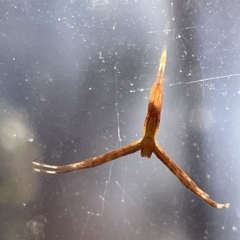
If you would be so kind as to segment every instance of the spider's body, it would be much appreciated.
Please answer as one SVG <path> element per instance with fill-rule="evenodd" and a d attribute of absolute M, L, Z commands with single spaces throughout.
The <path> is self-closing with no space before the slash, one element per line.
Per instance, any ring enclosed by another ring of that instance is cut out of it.
<path fill-rule="evenodd" d="M 168 50 L 164 49 L 161 57 L 159 67 L 154 85 L 152 86 L 150 96 L 147 115 L 145 119 L 143 132 L 144 136 L 141 143 L 141 156 L 150 158 L 152 153 L 154 152 L 155 146 L 155 137 L 158 131 L 160 123 L 160 118 L 162 106 L 163 96 L 162 92 L 163 90 L 164 75 L 166 62 L 167 58 L 167 51 Z"/>

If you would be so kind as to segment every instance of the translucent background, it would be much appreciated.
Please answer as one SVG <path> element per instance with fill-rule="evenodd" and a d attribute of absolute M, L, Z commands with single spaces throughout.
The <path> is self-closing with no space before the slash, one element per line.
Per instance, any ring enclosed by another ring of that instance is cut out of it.
<path fill-rule="evenodd" d="M 98 0 L 49 1 L 45 0 L 0 1 L 0 185 L 0 239 L 68 240 L 134 240 L 151 240 L 200 239 L 235 240 L 240 238 L 240 201 L 239 173 L 240 145 L 240 33 L 239 0 L 200 1 Z M 31 162 L 35 160 L 58 165 L 76 162 L 125 145 L 141 137 L 150 88 L 154 81 L 160 54 L 165 41 L 164 28 L 166 20 L 170 21 L 167 44 L 169 50 L 164 91 L 164 105 L 162 113 L 160 132 L 157 139 L 172 158 L 216 201 L 222 203 L 230 202 L 230 209 L 220 210 L 210 207 L 182 186 L 172 173 L 154 156 L 150 160 L 141 158 L 139 152 L 96 168 L 68 174 L 51 176 L 34 172 Z"/>

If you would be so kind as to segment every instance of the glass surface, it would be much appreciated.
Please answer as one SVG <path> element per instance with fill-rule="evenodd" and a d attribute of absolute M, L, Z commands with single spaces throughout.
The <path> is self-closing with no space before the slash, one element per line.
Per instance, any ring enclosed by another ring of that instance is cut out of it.
<path fill-rule="evenodd" d="M 134 240 L 185 240 L 200 239 L 235 240 L 240 238 L 240 189 L 239 185 L 240 161 L 240 34 L 239 1 L 187 1 L 111 0 L 19 1 L 0 1 L 0 120 L 1 126 L 0 213 L 0 239 L 39 240 L 94 240 Z M 163 27 L 168 19 L 170 24 L 167 38 L 168 56 L 164 89 L 164 103 L 158 140 L 166 151 L 193 179 L 203 189 L 216 201 L 222 203 L 230 202 L 230 208 L 222 210 L 212 208 L 188 191 L 166 167 L 154 155 L 150 160 L 141 158 L 139 152 L 95 168 L 62 175 L 50 175 L 33 172 L 32 160 L 58 165 L 77 162 L 120 147 L 140 138 L 146 113 L 150 87 L 154 82 L 161 50 L 166 40 Z"/>

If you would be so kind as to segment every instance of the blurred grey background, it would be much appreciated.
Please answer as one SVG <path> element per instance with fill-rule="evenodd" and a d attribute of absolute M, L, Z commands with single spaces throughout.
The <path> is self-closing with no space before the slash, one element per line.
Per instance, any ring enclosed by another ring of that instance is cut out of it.
<path fill-rule="evenodd" d="M 32 1 L 26 0 L 0 1 L 0 164 L 0 239 L 39 240 L 83 240 L 88 239 L 113 240 L 145 240 L 202 239 L 233 240 L 240 239 L 240 196 L 239 177 L 240 141 L 240 32 L 239 1 L 197 1 L 101 0 Z M 58 165 L 76 162 L 125 145 L 141 137 L 143 124 L 147 109 L 149 90 L 154 81 L 160 54 L 165 41 L 164 28 L 166 20 L 170 21 L 167 44 L 169 49 L 164 90 L 164 103 L 158 140 L 170 156 L 216 201 L 222 203 L 230 202 L 230 209 L 222 210 L 211 208 L 182 186 L 175 176 L 154 156 L 149 160 L 141 158 L 138 153 L 95 168 L 68 174 L 51 176 L 34 172 L 31 162 L 36 159 L 41 162 Z"/>

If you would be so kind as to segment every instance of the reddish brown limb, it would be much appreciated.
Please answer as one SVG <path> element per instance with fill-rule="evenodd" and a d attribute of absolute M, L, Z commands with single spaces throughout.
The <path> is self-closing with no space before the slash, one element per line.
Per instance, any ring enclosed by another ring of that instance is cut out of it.
<path fill-rule="evenodd" d="M 156 146 L 154 152 L 155 154 L 168 168 L 180 181 L 184 186 L 195 194 L 200 198 L 213 207 L 220 208 L 229 208 L 230 203 L 224 204 L 220 204 L 216 202 L 209 197 L 209 195 L 199 188 L 183 170 L 173 161 L 161 147 L 160 145 L 156 144 Z"/>
<path fill-rule="evenodd" d="M 33 169 L 38 172 L 41 172 L 51 174 L 64 173 L 76 171 L 82 169 L 91 168 L 111 161 L 116 159 L 133 153 L 141 149 L 140 148 L 141 139 L 139 140 L 134 142 L 121 148 L 114 150 L 98 156 L 91 158 L 87 159 L 83 161 L 67 165 L 56 166 L 35 162 L 32 163 L 37 167 Z"/>

